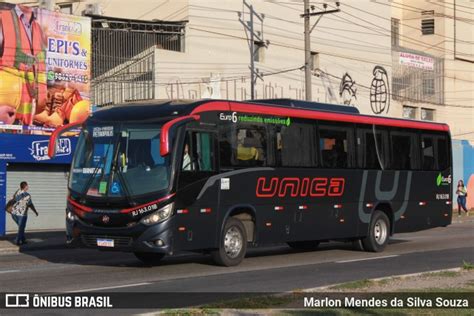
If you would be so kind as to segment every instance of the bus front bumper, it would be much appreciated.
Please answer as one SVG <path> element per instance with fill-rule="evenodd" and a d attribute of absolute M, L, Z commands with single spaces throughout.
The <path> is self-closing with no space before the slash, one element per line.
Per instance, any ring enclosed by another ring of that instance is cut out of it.
<path fill-rule="evenodd" d="M 77 218 L 73 220 L 66 218 L 66 232 L 68 244 L 72 246 L 91 248 L 108 251 L 140 252 L 161 253 L 169 255 L 173 255 L 173 236 L 174 216 L 162 222 L 149 226 L 140 223 L 130 227 L 101 227 L 90 225 Z"/>

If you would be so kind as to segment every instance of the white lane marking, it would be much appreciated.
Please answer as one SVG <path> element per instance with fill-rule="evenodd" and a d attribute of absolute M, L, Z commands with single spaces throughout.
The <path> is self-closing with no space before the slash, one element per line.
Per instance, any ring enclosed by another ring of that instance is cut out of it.
<path fill-rule="evenodd" d="M 4 271 L 0 271 L 0 274 L 5 273 L 9 273 L 20 272 L 20 270 L 2 270 Z"/>
<path fill-rule="evenodd" d="M 373 257 L 368 258 L 356 259 L 347 260 L 335 261 L 335 263 L 345 263 L 361 261 L 373 260 L 380 259 L 390 258 L 400 256 L 398 255 L 389 255 L 385 256 Z"/>
<path fill-rule="evenodd" d="M 149 282 L 145 282 L 143 283 L 130 284 L 114 286 L 97 288 L 84 289 L 80 290 L 65 291 L 64 293 L 76 293 L 87 292 L 104 290 L 113 289 L 124 288 L 129 287 L 133 287 L 153 284 Z"/>

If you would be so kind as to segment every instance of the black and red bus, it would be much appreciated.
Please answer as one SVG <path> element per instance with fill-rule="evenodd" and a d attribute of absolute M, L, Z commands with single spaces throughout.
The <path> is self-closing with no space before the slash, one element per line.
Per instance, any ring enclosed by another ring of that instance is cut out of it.
<path fill-rule="evenodd" d="M 446 124 L 363 115 L 352 107 L 288 100 L 265 100 L 250 102 L 204 100 L 195 102 L 167 102 L 125 104 L 101 109 L 84 121 L 71 168 L 66 216 L 67 236 L 70 243 L 106 250 L 131 251 L 144 262 L 153 263 L 178 251 L 210 252 L 217 263 L 227 266 L 240 264 L 248 246 L 283 243 L 295 248 L 314 249 L 320 242 L 339 240 L 356 242 L 367 251 L 383 251 L 393 233 L 409 232 L 450 225 L 451 221 L 451 191 L 452 160 L 449 128 Z M 50 144 L 50 153 L 54 154 L 56 139 L 66 128 L 54 132 Z"/>

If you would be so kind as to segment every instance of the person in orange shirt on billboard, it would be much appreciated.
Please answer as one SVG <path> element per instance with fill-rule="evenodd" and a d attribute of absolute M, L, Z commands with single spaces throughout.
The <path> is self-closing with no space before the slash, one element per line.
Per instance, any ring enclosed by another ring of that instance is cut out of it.
<path fill-rule="evenodd" d="M 44 108 L 47 96 L 46 65 L 45 61 L 46 53 L 46 40 L 37 19 L 34 9 L 26 6 L 0 3 L 0 121 L 4 124 L 12 124 L 31 125 L 33 121 L 33 116 Z"/>

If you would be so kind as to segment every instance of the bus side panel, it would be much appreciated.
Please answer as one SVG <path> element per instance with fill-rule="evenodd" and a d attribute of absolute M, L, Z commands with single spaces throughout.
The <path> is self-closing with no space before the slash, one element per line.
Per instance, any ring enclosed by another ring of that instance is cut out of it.
<path fill-rule="evenodd" d="M 417 231 L 430 228 L 451 225 L 451 184 L 450 169 L 443 172 L 435 171 L 413 171 L 413 176 L 407 209 L 402 218 L 396 222 L 395 229 L 396 233 Z"/>
<path fill-rule="evenodd" d="M 264 171 L 254 167 L 225 178 L 229 185 L 229 190 L 221 191 L 222 210 L 228 210 L 242 204 L 246 204 L 256 211 L 256 220 L 257 242 L 261 244 L 303 240 L 320 240 L 332 238 L 356 237 L 359 223 L 357 212 L 357 179 L 360 172 L 354 171 L 307 169 L 276 169 L 270 168 Z"/>
<path fill-rule="evenodd" d="M 175 248 L 181 250 L 192 250 L 213 248 L 217 247 L 216 234 L 218 211 L 218 193 L 217 184 L 208 187 L 199 199 L 197 199 L 207 179 L 203 179 L 187 186 L 185 188 L 178 190 L 177 195 L 175 215 L 177 219 L 175 244 Z"/>

